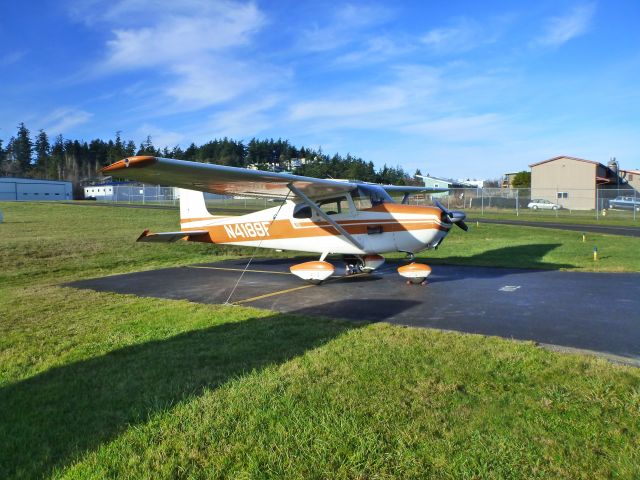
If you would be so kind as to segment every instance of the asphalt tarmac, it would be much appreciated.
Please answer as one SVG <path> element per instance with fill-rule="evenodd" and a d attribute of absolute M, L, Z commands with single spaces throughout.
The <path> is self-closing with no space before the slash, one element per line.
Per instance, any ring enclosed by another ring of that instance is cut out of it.
<path fill-rule="evenodd" d="M 522 226 L 557 229 L 590 233 L 596 233 L 636 237 L 640 237 L 640 227 L 626 226 L 592 225 L 594 224 L 576 224 L 557 222 L 541 222 L 518 220 L 492 220 L 478 218 L 480 219 L 468 219 L 467 222 L 471 223 L 477 221 L 481 223 Z"/>
<path fill-rule="evenodd" d="M 320 286 L 310 285 L 289 273 L 288 267 L 304 260 L 298 259 L 254 259 L 234 289 L 247 263 L 247 259 L 118 275 L 75 282 L 68 286 L 151 297 L 189 300 L 195 302 L 217 304 L 226 302 L 284 312 L 301 312 L 305 314 L 373 322 L 383 321 L 397 324 L 490 335 L 532 341 L 574 349 L 588 350 L 625 359 L 636 365 L 640 360 L 640 274 L 595 273 L 435 265 L 427 286 L 406 285 L 395 269 L 403 263 L 389 262 L 374 274 L 345 277 L 336 275 Z M 337 273 L 342 271 L 341 262 L 335 262 Z"/>

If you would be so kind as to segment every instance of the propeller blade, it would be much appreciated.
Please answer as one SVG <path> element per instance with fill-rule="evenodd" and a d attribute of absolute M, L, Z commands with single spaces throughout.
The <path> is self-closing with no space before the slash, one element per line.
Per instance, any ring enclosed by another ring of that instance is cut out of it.
<path fill-rule="evenodd" d="M 458 226 L 465 231 L 467 231 L 468 227 L 464 221 L 466 217 L 465 213 L 461 211 L 451 211 L 444 207 L 439 201 L 435 200 L 434 203 L 444 214 L 443 222 L 445 220 L 451 223 L 454 223 Z"/>

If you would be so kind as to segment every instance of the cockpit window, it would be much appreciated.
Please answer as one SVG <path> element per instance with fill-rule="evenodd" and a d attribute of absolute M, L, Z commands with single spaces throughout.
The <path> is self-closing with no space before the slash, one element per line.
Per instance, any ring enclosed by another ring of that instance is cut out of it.
<path fill-rule="evenodd" d="M 318 204 L 323 211 L 329 215 L 342 214 L 349 214 L 349 204 L 345 195 L 337 198 L 327 199 L 319 201 Z"/>
<path fill-rule="evenodd" d="M 363 210 L 377 206 L 386 203 L 394 203 L 393 200 L 383 188 L 377 185 L 359 185 L 357 189 L 352 192 L 352 196 L 357 209 L 359 210 Z"/>

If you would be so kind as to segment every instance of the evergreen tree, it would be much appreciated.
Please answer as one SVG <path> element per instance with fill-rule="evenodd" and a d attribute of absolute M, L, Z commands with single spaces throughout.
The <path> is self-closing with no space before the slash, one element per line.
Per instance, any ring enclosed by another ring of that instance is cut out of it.
<path fill-rule="evenodd" d="M 64 145 L 64 140 L 62 135 L 58 135 L 55 140 L 54 144 L 51 150 L 50 167 L 53 176 L 59 180 L 65 179 L 64 172 L 64 156 L 65 152 Z"/>
<path fill-rule="evenodd" d="M 127 157 L 135 155 L 136 149 L 135 143 L 131 140 L 130 139 L 127 143 L 122 156 L 121 158 Z"/>
<path fill-rule="evenodd" d="M 29 130 L 25 127 L 24 123 L 19 123 L 17 135 L 13 143 L 13 153 L 18 171 L 18 175 L 23 175 L 28 174 L 31 168 L 33 144 L 31 140 Z"/>
<path fill-rule="evenodd" d="M 46 133 L 43 129 L 40 129 L 34 145 L 34 148 L 36 156 L 36 167 L 39 173 L 43 178 L 47 178 L 49 175 L 49 162 L 51 153 L 51 149 L 48 137 Z"/>
<path fill-rule="evenodd" d="M 145 141 L 141 143 L 136 155 L 144 155 L 157 156 L 158 152 L 153 145 L 152 141 L 152 137 L 148 134 Z"/>

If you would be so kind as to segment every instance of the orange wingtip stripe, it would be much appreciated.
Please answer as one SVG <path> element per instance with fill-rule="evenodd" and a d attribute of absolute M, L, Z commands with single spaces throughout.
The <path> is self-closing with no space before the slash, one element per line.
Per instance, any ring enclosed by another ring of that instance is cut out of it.
<path fill-rule="evenodd" d="M 150 164 L 155 163 L 156 158 L 152 156 L 132 156 L 118 161 L 101 169 L 101 172 L 111 172 L 127 168 L 137 168 L 146 166 Z"/>
<path fill-rule="evenodd" d="M 412 263 L 404 266 L 402 266 L 397 269 L 400 274 L 404 273 L 417 272 L 430 272 L 432 268 L 428 266 L 428 265 L 416 263 Z"/>

